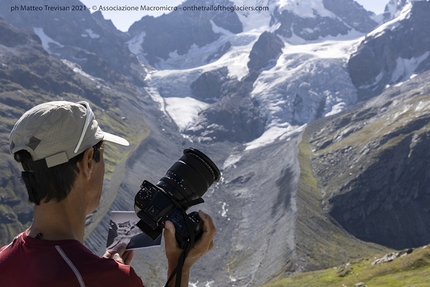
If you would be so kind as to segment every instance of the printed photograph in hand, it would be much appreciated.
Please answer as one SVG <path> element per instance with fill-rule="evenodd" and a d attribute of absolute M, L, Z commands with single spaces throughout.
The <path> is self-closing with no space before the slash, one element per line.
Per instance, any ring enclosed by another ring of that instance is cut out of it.
<path fill-rule="evenodd" d="M 127 244 L 127 250 L 144 248 L 148 247 L 157 246 L 161 246 L 161 236 L 155 241 L 150 238 L 143 233 L 136 225 L 140 219 L 137 216 L 134 211 L 112 211 L 110 220 L 107 243 L 106 248 L 111 249 L 119 243 L 123 242 Z"/>

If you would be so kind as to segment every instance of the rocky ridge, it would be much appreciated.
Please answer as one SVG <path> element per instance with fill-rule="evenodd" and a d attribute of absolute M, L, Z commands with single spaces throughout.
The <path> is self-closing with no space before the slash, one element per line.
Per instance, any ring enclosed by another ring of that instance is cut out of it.
<path fill-rule="evenodd" d="M 134 55 L 128 49 L 124 41 L 125 36 L 115 28 L 110 20 L 105 20 L 100 12 L 91 14 L 89 10 L 59 12 L 45 11 L 19 11 L 11 12 L 11 8 L 17 3 L 10 1 L 1 1 L 0 6 L 0 16 L 9 23 L 17 27 L 36 34 L 41 40 L 45 50 L 59 58 L 64 59 L 79 66 L 82 70 L 91 75 L 112 83 L 120 83 L 122 79 L 126 79 L 136 85 L 142 86 L 145 72 L 142 66 Z M 62 0 L 52 0 L 48 3 L 53 6 L 82 6 L 81 2 L 77 0 L 70 1 Z M 34 1 L 22 1 L 18 5 L 37 6 L 44 7 L 47 1 L 38 0 Z"/>
<path fill-rule="evenodd" d="M 350 233 L 363 240 L 373 242 L 396 249 L 401 249 L 425 245 L 429 239 L 427 220 L 428 216 L 427 159 L 429 155 L 426 148 L 429 138 L 429 104 L 428 99 L 429 87 L 425 80 L 428 75 L 428 71 L 401 86 L 401 92 L 396 88 L 389 89 L 380 96 L 366 103 L 362 107 L 325 121 L 324 128 L 314 133 L 309 145 L 313 151 L 312 164 L 321 189 L 324 209 Z"/>
<path fill-rule="evenodd" d="M 387 23 L 366 36 L 364 40 L 358 48 L 357 52 L 352 55 L 348 63 L 348 70 L 354 85 L 357 89 L 359 99 L 367 99 L 381 93 L 387 85 L 393 85 L 405 81 L 415 74 L 428 70 L 430 66 L 429 57 L 430 49 L 428 41 L 429 34 L 426 28 L 429 24 L 429 18 L 424 16 L 430 11 L 428 3 L 424 1 L 418 1 L 405 5 L 400 15 L 401 20 Z"/>

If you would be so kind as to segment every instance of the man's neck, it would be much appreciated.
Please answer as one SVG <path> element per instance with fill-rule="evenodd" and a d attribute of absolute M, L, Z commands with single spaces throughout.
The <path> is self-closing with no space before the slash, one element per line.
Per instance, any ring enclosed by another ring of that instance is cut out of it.
<path fill-rule="evenodd" d="M 54 200 L 47 203 L 42 203 L 34 208 L 34 217 L 33 222 L 28 232 L 29 237 L 38 238 L 46 240 L 62 240 L 71 239 L 78 240 L 83 244 L 85 227 L 85 219 L 86 215 L 81 204 L 81 207 L 72 203 L 68 197 L 66 199 L 58 203 Z"/>

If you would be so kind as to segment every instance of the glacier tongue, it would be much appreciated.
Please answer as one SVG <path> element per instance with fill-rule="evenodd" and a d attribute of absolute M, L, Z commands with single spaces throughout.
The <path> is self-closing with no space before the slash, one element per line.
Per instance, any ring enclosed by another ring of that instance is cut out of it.
<path fill-rule="evenodd" d="M 260 117 L 266 119 L 265 133 L 258 139 L 252 141 L 247 144 L 247 150 L 284 138 L 292 132 L 300 130 L 302 126 L 318 118 L 335 114 L 351 106 L 357 102 L 356 90 L 351 81 L 346 66 L 346 62 L 358 43 L 362 40 L 361 33 L 345 37 L 329 39 L 311 43 L 297 44 L 286 44 L 275 65 L 267 70 L 263 70 L 254 82 L 250 96 L 259 103 Z M 256 41 L 248 42 L 242 47 L 242 42 L 237 40 L 243 38 L 257 38 L 254 32 L 225 36 L 224 43 L 229 37 L 236 41 L 232 49 L 217 61 L 196 68 L 177 70 L 167 69 L 153 72 L 148 79 L 150 90 L 156 89 L 164 102 L 160 107 L 170 116 L 177 125 L 180 131 L 193 130 L 200 124 L 197 120 L 201 111 L 211 106 L 211 103 L 206 103 L 194 98 L 190 86 L 202 73 L 227 67 L 229 79 L 243 80 L 247 71 L 246 65 L 252 45 Z M 200 48 L 200 54 L 215 49 L 211 46 Z M 173 58 L 169 61 L 177 61 Z"/>

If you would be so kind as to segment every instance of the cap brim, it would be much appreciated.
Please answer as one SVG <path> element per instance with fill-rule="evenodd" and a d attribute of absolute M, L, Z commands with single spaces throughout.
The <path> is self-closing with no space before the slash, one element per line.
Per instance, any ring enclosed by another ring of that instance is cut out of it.
<path fill-rule="evenodd" d="M 121 137 L 108 133 L 104 132 L 103 142 L 104 141 L 106 141 L 118 144 L 124 146 L 129 146 L 129 142 L 125 139 Z"/>

